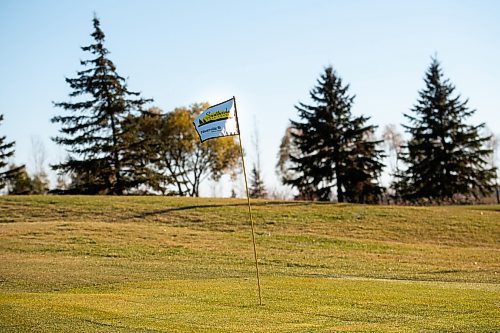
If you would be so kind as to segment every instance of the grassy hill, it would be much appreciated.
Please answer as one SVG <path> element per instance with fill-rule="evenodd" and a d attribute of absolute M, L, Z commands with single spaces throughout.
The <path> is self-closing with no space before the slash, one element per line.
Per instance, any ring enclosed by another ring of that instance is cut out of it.
<path fill-rule="evenodd" d="M 500 332 L 500 206 L 399 207 L 269 201 L 255 201 L 253 207 L 264 305 L 259 307 L 250 231 L 245 201 L 236 199 L 210 199 L 143 197 L 33 196 L 25 197 L 1 196 L 0 201 L 0 332 L 370 332 Z"/>

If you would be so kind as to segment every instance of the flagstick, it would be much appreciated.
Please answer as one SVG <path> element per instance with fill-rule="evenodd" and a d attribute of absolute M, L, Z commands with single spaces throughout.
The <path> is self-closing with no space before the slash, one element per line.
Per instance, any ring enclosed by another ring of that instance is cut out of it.
<path fill-rule="evenodd" d="M 241 136 L 241 132 L 239 127 L 239 123 L 237 113 L 236 101 L 234 95 L 233 97 L 235 109 L 235 114 L 238 132 L 239 142 L 243 168 L 246 190 L 248 207 L 248 211 L 251 223 L 252 238 L 256 270 L 259 298 L 259 305 L 263 305 L 262 304 L 260 281 L 258 263 L 257 256 L 255 238 L 254 229 L 254 225 L 251 208 L 250 201 L 248 185 L 247 181 L 247 177 L 244 159 Z"/>

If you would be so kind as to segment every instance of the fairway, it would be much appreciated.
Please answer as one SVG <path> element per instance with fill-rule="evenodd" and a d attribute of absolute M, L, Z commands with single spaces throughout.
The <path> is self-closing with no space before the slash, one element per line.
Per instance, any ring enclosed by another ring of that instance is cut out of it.
<path fill-rule="evenodd" d="M 161 197 L 61 196 L 0 196 L 0 332 L 370 332 L 500 332 L 500 206 L 397 207 L 282 201 L 253 200 L 257 249 L 261 276 L 263 305 L 259 307 L 251 235 L 245 200 Z"/>

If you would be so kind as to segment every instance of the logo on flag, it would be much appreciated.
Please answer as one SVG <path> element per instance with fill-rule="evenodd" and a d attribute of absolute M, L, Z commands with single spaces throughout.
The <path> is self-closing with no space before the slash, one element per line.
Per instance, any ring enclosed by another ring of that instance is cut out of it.
<path fill-rule="evenodd" d="M 197 132 L 200 138 L 201 142 L 214 138 L 228 136 L 239 135 L 236 114 L 234 96 L 232 99 L 210 107 L 201 113 L 193 122 Z"/>

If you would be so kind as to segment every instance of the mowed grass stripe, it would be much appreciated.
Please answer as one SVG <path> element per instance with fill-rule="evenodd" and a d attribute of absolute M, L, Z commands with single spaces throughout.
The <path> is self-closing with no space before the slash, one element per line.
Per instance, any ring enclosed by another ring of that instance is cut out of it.
<path fill-rule="evenodd" d="M 23 327 L 18 318 L 29 318 L 25 328 L 55 329 L 65 325 L 53 318 L 65 318 L 73 330 L 82 331 L 105 327 L 119 329 L 125 332 L 152 330 L 170 332 L 191 332 L 202 331 L 225 332 L 293 332 L 338 330 L 351 331 L 412 332 L 433 331 L 492 332 L 500 326 L 498 315 L 498 303 L 500 292 L 495 285 L 477 284 L 444 283 L 311 278 L 264 277 L 264 306 L 258 306 L 254 283 L 248 279 L 174 280 L 119 284 L 94 288 L 81 288 L 65 292 L 4 294 L 1 298 L 2 310 L 2 329 L 12 328 L 17 324 L 19 330 Z"/>

